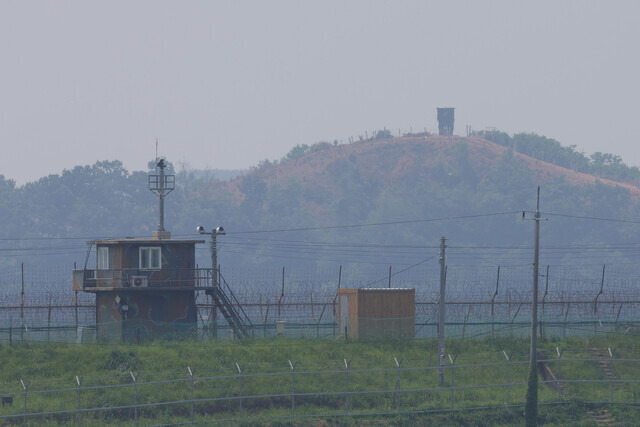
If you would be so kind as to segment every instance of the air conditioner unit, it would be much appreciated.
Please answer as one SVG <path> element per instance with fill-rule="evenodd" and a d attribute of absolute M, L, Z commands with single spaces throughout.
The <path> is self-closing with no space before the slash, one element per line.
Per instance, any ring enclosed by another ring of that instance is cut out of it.
<path fill-rule="evenodd" d="M 131 286 L 135 288 L 148 287 L 148 277 L 146 276 L 131 276 L 130 281 Z"/>

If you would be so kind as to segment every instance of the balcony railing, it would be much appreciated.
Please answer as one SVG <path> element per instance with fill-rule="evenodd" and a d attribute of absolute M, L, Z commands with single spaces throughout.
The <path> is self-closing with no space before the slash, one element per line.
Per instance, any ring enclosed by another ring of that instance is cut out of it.
<path fill-rule="evenodd" d="M 160 269 L 156 270 L 140 269 L 81 269 L 73 270 L 73 282 L 74 290 L 84 290 L 88 291 L 104 289 L 121 288 L 139 289 L 150 288 L 208 288 L 214 285 L 212 269 L 195 268 L 193 269 Z"/>

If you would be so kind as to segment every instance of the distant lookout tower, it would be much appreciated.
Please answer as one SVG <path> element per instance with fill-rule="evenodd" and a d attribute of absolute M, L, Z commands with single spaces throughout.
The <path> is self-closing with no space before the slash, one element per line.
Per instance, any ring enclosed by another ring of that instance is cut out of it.
<path fill-rule="evenodd" d="M 455 108 L 437 108 L 437 116 L 439 131 L 439 136 L 450 136 L 453 134 L 454 124 L 454 114 Z"/>
<path fill-rule="evenodd" d="M 159 173 L 155 175 L 149 175 L 148 180 L 149 190 L 151 191 L 159 197 L 159 220 L 158 229 L 151 234 L 154 239 L 170 239 L 172 234 L 164 229 L 164 199 L 171 191 L 175 189 L 175 175 L 166 175 L 164 171 L 166 166 L 164 158 L 161 158 L 156 165 L 156 173 L 159 169 Z"/>

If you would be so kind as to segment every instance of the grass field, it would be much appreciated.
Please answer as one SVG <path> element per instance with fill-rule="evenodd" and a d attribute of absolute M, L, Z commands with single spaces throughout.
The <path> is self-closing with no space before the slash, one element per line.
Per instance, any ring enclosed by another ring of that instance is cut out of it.
<path fill-rule="evenodd" d="M 513 425 L 523 422 L 521 406 L 451 412 L 438 412 L 451 407 L 450 370 L 445 371 L 445 384 L 438 384 L 436 340 L 393 341 L 346 341 L 275 339 L 246 342 L 194 341 L 156 342 L 141 345 L 87 344 L 0 345 L 0 394 L 14 396 L 14 405 L 0 409 L 0 415 L 21 414 L 23 409 L 22 380 L 32 390 L 63 390 L 28 395 L 28 412 L 72 411 L 78 408 L 78 398 L 82 408 L 103 408 L 132 405 L 132 372 L 137 377 L 137 403 L 183 401 L 179 404 L 142 407 L 137 411 L 141 425 L 189 422 L 191 405 L 183 402 L 190 397 L 191 383 L 187 366 L 194 374 L 194 400 L 203 399 L 194 406 L 194 421 L 205 422 L 225 419 L 234 424 L 265 422 L 304 425 L 310 418 L 289 418 L 292 377 L 289 362 L 295 363 L 295 416 L 322 414 L 321 419 L 333 423 L 355 423 L 379 421 L 394 424 L 415 423 L 425 425 Z M 455 409 L 507 405 L 507 393 L 505 384 L 508 368 L 510 377 L 509 400 L 519 406 L 525 399 L 529 340 L 512 339 L 448 340 L 447 351 L 455 360 L 455 385 L 497 385 L 493 387 L 472 387 L 455 390 Z M 639 356 L 640 339 L 632 335 L 612 335 L 591 339 L 541 340 L 540 349 L 551 361 L 548 367 L 563 378 L 607 379 L 607 375 L 595 360 L 567 363 L 566 359 L 594 358 L 593 348 L 601 349 L 608 358 L 608 348 L 615 349 L 613 371 L 617 379 L 640 379 L 640 364 L 621 361 Z M 607 382 L 597 384 L 563 383 L 561 398 L 553 387 L 539 385 L 540 403 L 539 414 L 541 423 L 548 425 L 596 425 L 586 412 L 593 407 L 582 402 L 610 400 L 611 388 Z M 84 412 L 82 421 L 85 425 L 134 424 L 131 408 Z M 640 423 L 640 413 L 633 405 L 609 405 L 612 416 L 625 425 Z M 27 420 L 34 425 L 64 425 L 77 422 L 76 413 L 63 413 L 55 415 L 31 416 Z M 380 390 L 385 392 L 349 396 L 350 416 L 344 416 L 345 360 L 349 362 L 349 390 Z M 615 388 L 615 401 L 634 402 L 640 391 L 632 385 Z M 273 397 L 222 400 L 239 394 L 243 396 L 280 395 Z M 397 394 L 392 392 L 398 381 L 402 390 L 430 390 Z M 399 408 L 418 412 L 411 415 L 393 414 Z M 10 421 L 21 424 L 22 418 L 0 419 L 0 425 Z M 160 385 L 147 382 L 184 379 Z M 385 412 L 385 416 L 359 415 L 371 412 Z M 504 351 L 510 356 L 511 364 L 506 368 Z M 83 387 L 79 397 L 76 376 Z M 558 362 L 556 348 L 561 350 L 562 358 Z M 113 388 L 89 388 L 107 385 Z M 403 370 L 397 370 L 396 359 Z"/>

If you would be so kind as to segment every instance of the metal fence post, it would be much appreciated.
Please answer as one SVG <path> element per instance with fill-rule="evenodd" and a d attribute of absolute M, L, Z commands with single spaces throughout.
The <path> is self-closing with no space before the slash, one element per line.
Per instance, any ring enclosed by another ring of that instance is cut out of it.
<path fill-rule="evenodd" d="M 507 363 L 507 405 L 510 405 L 510 358 L 508 354 L 503 350 L 503 353 L 506 359 Z"/>
<path fill-rule="evenodd" d="M 612 350 L 609 346 L 608 349 L 610 355 L 610 359 L 611 373 L 610 377 L 611 391 L 611 403 L 615 402 L 614 401 L 614 374 L 613 370 L 614 366 L 613 361 L 613 354 L 615 350 Z"/>
<path fill-rule="evenodd" d="M 362 388 L 357 382 L 353 392 L 350 391 L 349 377 L 350 373 L 350 361 L 343 359 L 345 368 L 344 398 L 345 408 L 342 413 L 336 412 L 337 415 L 351 415 L 350 400 L 350 393 L 356 395 L 356 408 L 353 413 L 359 413 L 362 405 L 369 401 L 369 396 L 374 394 L 392 399 L 391 390 L 387 384 L 380 383 L 376 380 L 385 381 L 386 373 L 390 373 L 392 369 L 379 368 L 356 370 L 356 373 L 365 375 L 364 379 L 374 379 L 375 384 L 371 387 Z M 30 384 L 20 378 L 20 383 L 23 388 L 23 392 L 11 393 L 0 393 L 5 404 L 11 404 L 23 394 L 23 413 L 21 418 L 19 413 L 12 415 L 3 413 L 1 418 L 14 419 L 14 423 L 19 423 L 18 419 L 23 418 L 23 425 L 28 425 L 28 417 L 33 415 L 35 422 L 30 424 L 38 424 L 36 417 L 59 416 L 62 423 L 72 425 L 74 409 L 67 407 L 67 409 L 55 408 L 49 411 L 36 411 L 37 402 L 32 403 L 33 412 L 28 412 L 27 403 L 29 394 L 51 393 L 57 390 L 43 390 L 35 389 L 30 392 Z M 159 406 L 167 404 L 178 405 L 189 403 L 191 407 L 190 418 L 191 423 L 195 423 L 195 385 L 197 381 L 194 373 L 188 365 L 188 370 L 190 377 L 186 378 L 179 376 L 170 382 L 190 382 L 190 397 L 173 402 L 169 402 L 161 396 L 152 396 L 143 393 L 143 402 L 138 406 L 137 399 L 137 376 L 130 371 L 130 375 L 133 381 L 133 404 L 127 404 L 118 407 L 127 410 L 126 414 L 131 415 L 129 409 L 134 409 L 135 419 L 135 424 L 138 425 L 140 415 L 148 417 L 150 413 L 137 414 L 140 408 L 154 407 L 150 410 L 155 411 Z M 461 388 L 464 395 L 467 389 L 483 389 L 497 387 L 497 393 L 501 387 L 506 387 L 507 394 L 506 399 L 508 407 L 522 406 L 522 403 L 518 403 L 519 398 L 511 406 L 510 395 L 511 382 L 510 378 L 511 360 L 514 353 L 508 353 L 503 350 L 503 354 L 506 360 L 506 382 L 494 380 L 499 377 L 504 365 L 491 363 L 487 364 L 483 363 L 465 364 L 461 365 L 462 368 L 489 370 L 498 376 L 485 382 L 477 378 L 473 378 L 473 372 L 469 375 L 463 371 L 461 379 Z M 464 396 L 459 408 L 455 409 L 455 363 L 458 357 L 447 354 L 450 365 L 451 374 L 449 387 L 450 391 L 450 401 L 445 404 L 439 404 L 433 410 L 426 410 L 420 406 L 421 402 L 414 401 L 409 397 L 406 404 L 407 413 L 447 412 L 458 411 L 464 408 L 471 410 L 487 408 L 499 404 L 500 396 L 487 402 L 479 402 L 473 397 L 467 400 Z M 213 396 L 206 395 L 210 390 L 200 390 L 204 397 L 211 397 L 211 399 L 202 399 L 202 401 L 224 401 L 222 411 L 226 412 L 231 421 L 235 420 L 244 419 L 243 369 L 235 362 L 240 390 L 239 393 L 230 390 L 221 397 L 215 391 Z M 92 424 L 93 415 L 99 411 L 111 409 L 113 402 L 109 401 L 97 403 L 88 397 L 86 409 L 82 400 L 83 385 L 79 376 L 75 376 L 76 382 L 76 392 L 77 406 L 75 411 L 77 415 L 77 425 L 82 427 L 84 419 L 83 412 L 89 413 L 88 424 Z M 624 390 L 617 384 L 626 383 L 637 383 L 637 381 L 616 377 L 613 371 L 615 360 L 615 348 L 607 347 L 611 372 L 607 371 L 610 384 L 610 403 L 616 403 L 615 392 L 617 386 L 620 391 L 620 399 Z M 403 360 L 394 356 L 393 360 L 396 365 L 395 397 L 397 414 L 402 413 L 402 395 L 405 391 L 401 386 L 401 377 L 403 370 L 402 366 Z M 283 407 L 276 404 L 272 407 L 260 407 L 253 411 L 251 404 L 247 420 L 276 417 L 281 416 Z M 290 401 L 290 414 L 289 419 L 297 419 L 295 399 L 297 395 L 295 377 L 298 361 L 288 360 L 291 378 Z M 315 386 L 303 387 L 306 392 L 301 392 L 301 397 L 307 396 L 311 397 L 319 394 L 340 400 L 340 394 L 339 390 L 328 391 L 320 383 Z M 598 351 L 597 358 L 585 359 L 574 359 L 570 357 L 567 361 L 569 365 L 568 382 L 579 378 L 573 377 L 572 368 L 578 364 L 582 364 L 586 360 L 594 360 L 607 364 L 606 356 Z M 556 346 L 557 380 L 555 380 L 558 387 L 557 394 L 557 403 L 563 396 L 563 392 L 560 387 L 563 381 L 561 372 L 562 358 L 562 351 Z M 254 390 L 251 386 L 246 398 L 276 397 L 284 401 L 285 394 L 279 393 L 267 394 L 273 392 L 269 389 L 261 396 L 254 396 Z M 339 370 L 332 369 L 327 371 L 303 372 L 303 374 L 329 375 L 336 376 L 333 380 L 339 382 Z M 579 382 L 605 384 L 606 380 L 599 380 L 595 377 L 603 378 L 596 373 L 579 380 Z M 325 411 L 332 402 L 326 402 L 315 409 L 309 409 L 307 416 L 325 416 L 320 412 L 313 412 L 314 410 Z M 385 413 L 385 408 L 373 406 L 370 415 L 379 415 L 392 413 L 387 406 Z M 149 381 L 142 384 L 159 387 L 166 385 L 166 381 Z M 636 393 L 631 390 L 628 394 L 633 393 L 633 401 L 620 402 L 624 405 L 633 405 L 637 400 Z M 444 392 L 444 388 L 437 386 L 434 388 L 429 388 L 421 391 L 435 391 L 439 393 Z M 233 408 L 233 400 L 238 400 L 240 415 Z M 589 398 L 589 391 L 579 392 L 579 396 L 585 399 Z M 640 363 L 640 359 L 629 359 L 627 363 L 631 363 L 635 366 Z M 218 377 L 213 377 L 209 379 L 224 378 L 233 382 L 233 375 Z M 96 389 L 99 393 L 107 386 L 102 385 L 86 389 Z M 264 374 L 260 372 L 254 375 L 250 372 L 249 377 L 255 376 L 262 379 Z M 286 372 L 280 372 L 275 374 L 285 380 Z M 408 368 L 407 374 L 415 376 L 413 368 Z M 410 393 L 420 392 L 409 387 L 405 392 Z M 516 388 L 520 391 L 522 384 L 516 381 Z M 71 392 L 72 388 L 63 388 L 62 392 Z M 435 365 L 427 368 L 434 371 L 439 367 Z M 516 369 L 521 362 L 516 361 Z M 184 424 L 189 424 L 190 422 L 182 420 Z M 479 404 L 471 409 L 473 404 Z M 601 367 L 606 371 L 607 366 Z M 546 362 L 552 365 L 549 359 Z M 553 403 L 550 399 L 548 403 Z M 306 417 L 301 414 L 301 418 Z M 628 359 L 620 359 L 624 361 Z"/>
<path fill-rule="evenodd" d="M 190 418 L 192 424 L 194 421 L 194 378 L 193 373 L 189 366 L 187 367 L 190 377 L 190 399 L 191 401 Z"/>
<path fill-rule="evenodd" d="M 238 363 L 234 363 L 238 371 L 239 375 L 238 374 L 239 384 L 239 407 L 240 417 L 244 416 L 243 415 L 242 394 L 242 371 Z"/>
<path fill-rule="evenodd" d="M 24 402 L 23 423 L 23 425 L 27 426 L 27 419 L 26 421 L 27 413 L 27 391 L 30 384 L 28 381 L 26 385 L 25 385 L 24 381 L 20 378 L 20 382 L 23 388 Z"/>
<path fill-rule="evenodd" d="M 293 364 L 290 360 L 288 360 L 291 370 L 292 379 L 291 386 L 291 415 L 295 417 L 295 369 L 298 362 L 296 360 Z"/>
<path fill-rule="evenodd" d="M 345 408 L 347 415 L 349 412 L 349 371 L 350 363 L 352 362 L 345 360 L 347 359 L 343 359 L 346 369 L 345 395 Z"/>
<path fill-rule="evenodd" d="M 396 385 L 396 399 L 397 411 L 400 412 L 400 392 L 399 394 L 400 386 L 400 367 L 402 362 L 402 358 L 399 362 L 395 356 L 394 355 L 394 360 L 396 364 L 397 368 Z"/>
<path fill-rule="evenodd" d="M 76 376 L 77 387 L 78 403 L 78 426 L 80 427 L 82 424 L 81 405 L 81 387 L 80 389 L 81 382 L 78 376 Z"/>
<path fill-rule="evenodd" d="M 567 320 L 570 307 L 570 302 L 567 302 L 567 311 L 566 309 L 563 325 L 563 340 L 566 339 L 566 332 Z"/>
<path fill-rule="evenodd" d="M 454 365 L 456 358 L 457 360 L 457 354 L 453 359 L 449 353 L 448 355 L 451 365 L 451 409 L 455 409 L 454 398 L 454 371 L 455 365 Z"/>
<path fill-rule="evenodd" d="M 137 397 L 137 378 L 130 370 L 130 374 L 133 380 L 134 390 L 133 396 L 134 414 L 135 426 L 137 427 L 138 425 L 138 418 Z"/>
<path fill-rule="evenodd" d="M 557 355 L 558 356 L 557 363 L 557 378 L 558 396 L 558 400 L 560 403 L 561 397 L 561 386 L 560 382 L 561 374 L 561 365 L 560 360 L 561 362 L 561 356 L 562 352 L 560 351 L 558 347 L 556 347 Z"/>

